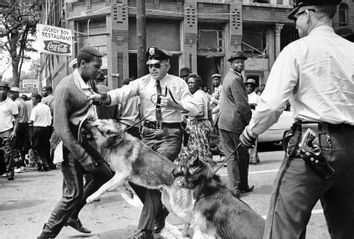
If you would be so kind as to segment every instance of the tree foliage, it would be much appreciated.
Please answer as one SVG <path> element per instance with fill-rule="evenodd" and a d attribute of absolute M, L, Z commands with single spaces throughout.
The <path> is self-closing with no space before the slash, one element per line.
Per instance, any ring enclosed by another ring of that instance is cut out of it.
<path fill-rule="evenodd" d="M 7 51 L 10 55 L 12 67 L 12 86 L 19 86 L 19 81 L 23 62 L 30 59 L 30 57 L 26 56 L 26 52 L 32 52 L 36 51 L 32 46 L 35 37 L 29 37 L 35 35 L 36 25 L 40 21 L 42 6 L 40 0 L 2 0 L 0 6 L 0 51 Z"/>

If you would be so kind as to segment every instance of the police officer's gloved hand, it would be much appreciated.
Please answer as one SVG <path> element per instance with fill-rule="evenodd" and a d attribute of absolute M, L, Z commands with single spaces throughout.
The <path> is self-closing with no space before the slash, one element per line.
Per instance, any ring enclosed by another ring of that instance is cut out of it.
<path fill-rule="evenodd" d="M 84 159 L 80 161 L 80 163 L 86 172 L 93 172 L 95 169 L 97 165 L 97 164 L 92 157 L 88 154 L 85 154 L 87 155 L 83 158 Z"/>
<path fill-rule="evenodd" d="M 252 132 L 247 126 L 242 133 L 239 138 L 241 143 L 244 147 L 249 148 L 255 147 L 255 143 L 256 141 L 257 135 Z"/>

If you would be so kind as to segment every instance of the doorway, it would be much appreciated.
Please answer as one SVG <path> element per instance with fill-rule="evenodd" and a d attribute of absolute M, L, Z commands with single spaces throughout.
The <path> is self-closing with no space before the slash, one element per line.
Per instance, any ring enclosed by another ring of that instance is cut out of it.
<path fill-rule="evenodd" d="M 222 74 L 222 61 L 223 57 L 207 56 L 198 56 L 197 59 L 197 64 L 198 74 L 202 79 L 202 84 L 203 88 L 205 86 L 212 91 L 213 89 L 211 77 L 211 75 L 218 73 L 218 74 Z"/>

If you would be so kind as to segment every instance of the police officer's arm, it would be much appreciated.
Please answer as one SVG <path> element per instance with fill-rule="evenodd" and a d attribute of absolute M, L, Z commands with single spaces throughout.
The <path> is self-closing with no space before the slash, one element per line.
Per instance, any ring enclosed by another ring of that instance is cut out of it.
<path fill-rule="evenodd" d="M 105 94 L 94 94 L 88 97 L 89 100 L 92 100 L 99 103 L 112 106 L 113 105 L 117 105 L 117 104 L 126 102 L 129 99 L 137 95 L 138 95 L 139 89 L 139 83 L 142 79 L 143 78 L 139 78 L 138 80 L 132 81 L 127 85 L 124 85 L 120 88 L 115 89 L 110 91 Z"/>
<path fill-rule="evenodd" d="M 278 56 L 271 70 L 265 89 L 259 99 L 259 102 L 250 122 L 246 129 L 253 133 L 254 135 L 258 135 L 262 133 L 275 123 L 278 121 L 280 115 L 286 107 L 287 102 L 298 82 L 298 72 L 299 64 L 293 56 L 297 54 L 291 50 L 288 46 Z"/>

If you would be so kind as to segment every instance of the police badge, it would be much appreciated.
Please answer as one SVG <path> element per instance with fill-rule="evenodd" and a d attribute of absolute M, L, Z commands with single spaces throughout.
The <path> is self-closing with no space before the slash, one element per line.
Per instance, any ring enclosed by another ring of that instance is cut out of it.
<path fill-rule="evenodd" d="M 150 48 L 149 49 L 149 55 L 152 56 L 155 54 L 155 49 L 156 48 L 152 47 Z"/>

